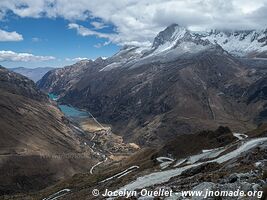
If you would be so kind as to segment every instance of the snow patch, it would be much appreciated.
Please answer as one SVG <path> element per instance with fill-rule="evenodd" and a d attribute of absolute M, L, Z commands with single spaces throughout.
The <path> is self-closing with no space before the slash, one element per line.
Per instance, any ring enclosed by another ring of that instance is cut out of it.
<path fill-rule="evenodd" d="M 104 161 L 99 162 L 93 166 L 92 166 L 90 170 L 90 174 L 94 174 L 93 173 L 94 168 L 106 161 L 107 161 L 107 159 L 106 157 Z M 100 155 L 99 152 L 98 155 Z"/>
<path fill-rule="evenodd" d="M 264 43 L 258 41 L 261 39 L 265 37 L 264 31 L 251 31 L 247 33 L 243 32 L 234 32 L 226 34 L 227 33 L 221 32 L 212 32 L 201 38 L 203 39 L 207 39 L 211 42 L 215 44 L 217 43 L 221 46 L 227 51 L 234 54 L 239 56 L 243 56 L 251 52 L 262 52 L 267 51 L 267 45 L 263 46 Z"/>
<path fill-rule="evenodd" d="M 128 174 L 137 169 L 139 169 L 139 166 L 132 166 L 123 171 L 117 174 L 115 174 L 115 175 L 108 178 L 100 182 L 101 183 L 108 181 L 115 178 L 119 178 L 118 179 Z"/>
<path fill-rule="evenodd" d="M 237 149 L 218 158 L 213 160 L 191 164 L 183 167 L 157 172 L 152 173 L 141 177 L 139 177 L 134 181 L 130 183 L 119 189 L 119 191 L 124 190 L 124 189 L 132 191 L 137 189 L 144 188 L 157 184 L 161 184 L 166 182 L 170 180 L 170 178 L 181 175 L 181 173 L 188 169 L 196 167 L 201 165 L 205 163 L 210 163 L 215 162 L 219 163 L 219 164 L 230 160 L 238 156 L 242 153 L 247 151 L 258 146 L 267 141 L 267 137 L 263 137 L 265 138 L 259 138 L 248 141 L 243 144 L 238 148 Z M 201 156 L 197 155 L 198 158 L 203 158 L 203 156 Z"/>
<path fill-rule="evenodd" d="M 239 139 L 240 140 L 242 140 L 248 137 L 249 136 L 244 134 L 238 133 L 233 133 L 233 136 Z"/>
<path fill-rule="evenodd" d="M 53 194 L 48 197 L 43 199 L 44 200 L 55 200 L 61 197 L 66 195 L 66 194 L 72 190 L 69 189 L 63 189 Z"/>

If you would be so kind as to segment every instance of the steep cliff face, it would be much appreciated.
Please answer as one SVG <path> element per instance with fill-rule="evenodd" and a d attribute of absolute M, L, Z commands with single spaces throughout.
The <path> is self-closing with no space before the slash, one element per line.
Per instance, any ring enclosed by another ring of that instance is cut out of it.
<path fill-rule="evenodd" d="M 46 95 L 39 90 L 32 81 L 25 77 L 0 67 L 0 138 L 0 194 L 6 194 L 16 192 L 29 191 L 42 188 L 64 177 L 68 177 L 72 175 L 76 172 L 80 172 L 86 169 L 82 164 L 89 163 L 90 159 L 90 154 L 86 157 L 79 156 L 86 152 L 80 147 L 80 143 L 67 123 L 66 119 L 57 107 L 51 104 Z M 67 156 L 70 154 L 74 156 Z"/>

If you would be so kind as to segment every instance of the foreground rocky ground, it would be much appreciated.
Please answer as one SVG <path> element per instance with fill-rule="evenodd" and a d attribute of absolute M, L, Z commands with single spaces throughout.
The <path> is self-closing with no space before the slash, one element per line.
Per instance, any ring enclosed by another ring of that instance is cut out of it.
<path fill-rule="evenodd" d="M 106 199 L 101 196 L 96 197 L 92 195 L 92 190 L 97 189 L 102 193 L 107 189 L 112 191 L 137 190 L 137 196 L 130 199 L 142 199 L 139 192 L 145 188 L 148 190 L 155 191 L 160 189 L 171 190 L 175 193 L 172 197 L 148 197 L 145 199 L 203 199 L 200 197 L 182 197 L 180 192 L 189 190 L 198 191 L 206 191 L 207 189 L 213 191 L 232 191 L 241 190 L 245 193 L 265 190 L 267 178 L 266 174 L 267 154 L 267 126 L 264 124 L 257 129 L 251 132 L 244 134 L 233 133 L 227 128 L 220 127 L 217 131 L 206 131 L 195 134 L 203 138 L 207 137 L 214 141 L 213 144 L 207 143 L 206 148 L 204 143 L 202 147 L 190 152 L 190 149 L 194 149 L 198 141 L 196 140 L 189 143 L 187 151 L 189 156 L 172 153 L 176 151 L 175 146 L 168 148 L 168 146 L 163 146 L 157 149 L 149 148 L 143 149 L 132 155 L 119 161 L 112 161 L 98 166 L 93 174 L 89 173 L 77 174 L 70 179 L 59 183 L 40 192 L 27 195 L 8 197 L 5 199 L 41 199 L 49 197 L 60 199 Z M 261 195 L 265 195 L 267 194 L 257 193 L 259 196 L 237 198 L 221 197 L 207 198 L 210 199 L 257 199 Z M 224 143 L 220 138 L 229 142 Z M 214 148 L 208 149 L 211 144 Z M 179 148 L 179 143 L 177 143 L 177 151 Z M 118 198 L 114 197 L 114 199 L 126 199 L 124 198 Z M 180 135 L 181 141 L 185 142 Z M 178 136 L 177 141 L 180 141 Z"/>

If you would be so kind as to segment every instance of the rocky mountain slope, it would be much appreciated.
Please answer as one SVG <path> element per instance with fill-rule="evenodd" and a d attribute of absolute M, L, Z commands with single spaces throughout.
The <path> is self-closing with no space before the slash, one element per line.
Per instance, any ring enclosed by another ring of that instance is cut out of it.
<path fill-rule="evenodd" d="M 47 67 L 31 68 L 19 67 L 17 68 L 10 68 L 10 70 L 23 75 L 27 77 L 35 82 L 36 82 L 42 78 L 43 76 L 44 75 L 49 71 L 55 68 Z"/>
<path fill-rule="evenodd" d="M 47 96 L 37 88 L 34 82 L 23 76 L 0 67 L 0 138 L 0 195 L 29 191 L 38 190 L 64 178 L 72 176 L 74 173 L 81 172 L 89 168 L 93 159 L 91 154 L 85 149 L 81 147 L 79 139 L 67 120 L 57 107 L 50 102 Z"/>
<path fill-rule="evenodd" d="M 47 92 L 53 92 L 57 94 L 63 94 L 70 89 L 71 86 L 76 84 L 78 80 L 79 81 L 80 77 L 82 77 L 86 70 L 91 70 L 95 71 L 95 64 L 97 69 L 98 61 L 100 64 L 105 61 L 100 58 L 94 61 L 88 60 L 84 60 L 76 63 L 76 64 L 69 66 L 63 67 L 65 68 L 55 69 L 50 71 L 44 75 L 42 79 L 37 82 L 38 86 Z M 92 66 L 91 65 L 93 66 L 88 68 L 88 66 Z"/>
<path fill-rule="evenodd" d="M 61 96 L 59 101 L 86 109 L 106 123 L 112 124 L 114 132 L 122 135 L 126 140 L 135 142 L 142 145 L 163 143 L 168 139 L 182 133 L 191 133 L 204 128 L 215 128 L 221 125 L 226 125 L 235 130 L 243 131 L 253 127 L 258 122 L 264 121 L 265 117 L 258 119 L 259 114 L 263 109 L 264 101 L 248 101 L 252 92 L 247 91 L 248 87 L 261 77 L 262 79 L 262 74 L 256 73 L 257 69 L 250 67 L 251 65 L 241 61 L 227 52 L 219 45 L 203 39 L 184 28 L 174 24 L 168 27 L 157 35 L 152 46 L 148 48 L 129 46 L 122 48 L 120 52 L 105 60 L 87 61 L 49 72 L 37 84 L 43 91 L 55 93 Z"/>
<path fill-rule="evenodd" d="M 41 199 L 45 198 L 74 199 L 107 199 L 108 197 L 101 195 L 105 194 L 105 190 L 115 191 L 109 198 L 119 199 L 116 192 L 121 191 L 138 191 L 135 193 L 129 193 L 131 199 L 162 199 L 166 200 L 195 199 L 222 199 L 226 200 L 237 199 L 246 199 L 250 200 L 259 199 L 265 199 L 267 194 L 262 192 L 267 183 L 266 170 L 266 152 L 267 148 L 266 127 L 266 123 L 256 129 L 245 134 L 233 133 L 228 127 L 220 127 L 214 131 L 203 131 L 195 133 L 191 138 L 186 135 L 177 136 L 176 140 L 168 141 L 165 146 L 154 148 L 145 148 L 119 163 L 112 163 L 108 165 L 103 165 L 98 169 L 94 175 L 88 174 L 84 174 L 78 175 L 39 192 L 29 195 L 24 195 L 13 197 L 13 199 Z M 220 195 L 204 198 L 206 190 L 213 191 L 242 191 L 246 196 L 240 197 L 240 193 L 236 196 L 226 196 Z M 152 191 L 156 191 L 163 190 L 172 191 L 172 196 L 165 195 L 158 197 L 141 196 L 140 192 L 145 189 Z M 187 193 L 182 193 L 190 190 L 203 192 L 201 196 L 196 196 L 192 197 Z M 92 195 L 93 189 L 98 189 L 100 195 L 96 196 Z"/>

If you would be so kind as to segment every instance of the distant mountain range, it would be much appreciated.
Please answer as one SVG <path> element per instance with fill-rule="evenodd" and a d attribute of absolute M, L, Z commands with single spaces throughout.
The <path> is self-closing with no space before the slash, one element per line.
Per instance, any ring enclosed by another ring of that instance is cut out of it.
<path fill-rule="evenodd" d="M 56 68 L 46 67 L 29 68 L 22 67 L 19 67 L 15 68 L 11 68 L 9 69 L 15 72 L 23 75 L 27 77 L 35 82 L 36 82 L 42 78 L 44 74 L 45 74 L 49 71 L 53 69 L 54 69 Z"/>

